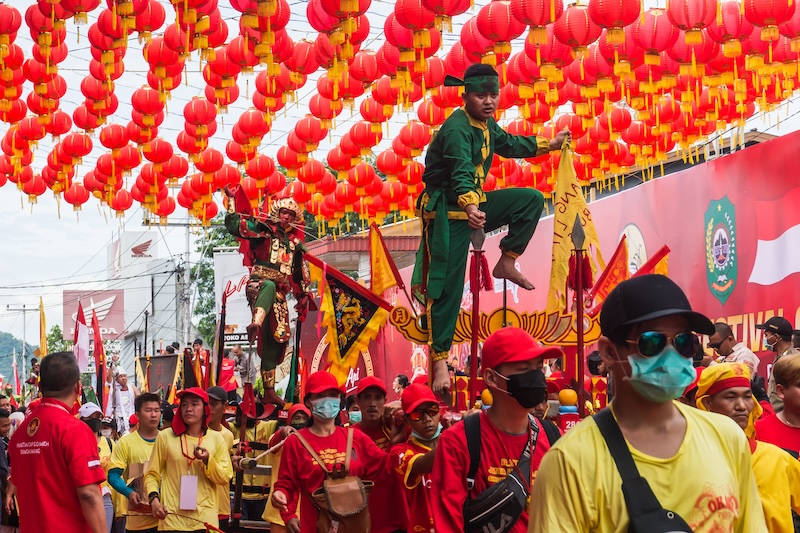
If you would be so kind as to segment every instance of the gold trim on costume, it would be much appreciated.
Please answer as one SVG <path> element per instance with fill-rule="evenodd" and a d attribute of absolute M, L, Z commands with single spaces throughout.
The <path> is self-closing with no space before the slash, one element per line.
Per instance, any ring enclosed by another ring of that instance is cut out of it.
<path fill-rule="evenodd" d="M 537 150 L 536 157 L 546 154 L 554 150 L 550 150 L 550 143 L 548 139 L 540 136 L 536 136 Z"/>
<path fill-rule="evenodd" d="M 251 278 L 255 277 L 283 283 L 288 283 L 289 279 L 287 275 L 277 270 L 261 265 L 255 265 L 251 271 Z"/>
<path fill-rule="evenodd" d="M 437 362 L 439 361 L 448 359 L 449 355 L 449 351 L 443 351 L 441 352 L 434 352 L 431 357 L 432 361 Z"/>
<path fill-rule="evenodd" d="M 503 255 L 510 257 L 515 260 L 521 255 L 519 254 L 509 250 L 503 250 Z"/>

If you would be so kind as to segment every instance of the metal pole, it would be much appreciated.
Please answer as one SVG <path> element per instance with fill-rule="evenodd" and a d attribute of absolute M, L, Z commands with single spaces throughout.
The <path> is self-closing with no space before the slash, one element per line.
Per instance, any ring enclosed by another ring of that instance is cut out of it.
<path fill-rule="evenodd" d="M 581 419 L 585 418 L 586 414 L 585 399 L 585 392 L 583 384 L 585 369 L 584 346 L 584 300 L 583 293 L 584 289 L 583 284 L 583 257 L 584 251 L 581 249 L 576 249 L 576 301 L 577 359 L 577 383 L 578 411 Z"/>
<path fill-rule="evenodd" d="M 186 253 L 184 273 L 184 326 L 183 328 L 184 346 L 188 346 L 190 342 L 191 322 L 191 293 L 190 252 L 190 226 L 186 225 Z"/>
<path fill-rule="evenodd" d="M 18 312 L 22 313 L 23 317 L 23 328 L 22 351 L 22 360 L 25 361 L 27 352 L 26 349 L 27 336 L 26 331 L 26 315 L 27 311 L 26 305 L 22 305 L 21 308 L 13 308 L 7 305 L 7 312 Z"/>

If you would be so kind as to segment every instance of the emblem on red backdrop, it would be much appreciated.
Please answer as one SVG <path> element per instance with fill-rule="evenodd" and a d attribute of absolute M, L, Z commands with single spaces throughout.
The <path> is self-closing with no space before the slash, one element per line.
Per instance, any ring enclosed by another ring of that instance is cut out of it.
<path fill-rule="evenodd" d="M 736 286 L 738 267 L 738 262 L 736 256 L 736 235 L 734 206 L 726 196 L 719 200 L 711 201 L 705 215 L 705 224 L 706 270 L 709 288 L 712 294 L 724 305 Z"/>

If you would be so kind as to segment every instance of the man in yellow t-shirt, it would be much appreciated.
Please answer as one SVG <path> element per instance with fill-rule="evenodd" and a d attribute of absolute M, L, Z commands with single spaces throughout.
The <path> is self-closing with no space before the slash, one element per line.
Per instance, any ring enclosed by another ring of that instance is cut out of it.
<path fill-rule="evenodd" d="M 144 480 L 137 478 L 130 485 L 125 481 L 134 478 L 134 469 L 143 472 L 150 458 L 158 432 L 158 428 L 161 416 L 160 397 L 156 394 L 147 392 L 135 398 L 134 407 L 139 422 L 136 430 L 125 435 L 116 443 L 112 452 L 108 475 L 109 484 L 118 493 L 127 498 L 128 507 L 125 527 L 127 532 L 154 533 L 158 530 L 158 520 L 150 514 L 136 511 L 136 507 L 147 503 L 139 489 Z"/>
<path fill-rule="evenodd" d="M 682 518 L 693 533 L 767 533 L 761 505 L 752 470 L 750 453 L 745 436 L 739 427 L 729 418 L 688 407 L 674 401 L 695 378 L 692 357 L 700 344 L 693 332 L 709 335 L 714 333 L 713 323 L 706 317 L 693 311 L 684 293 L 672 280 L 660 275 L 642 275 L 620 283 L 604 300 L 600 318 L 602 336 L 598 342 L 600 356 L 614 378 L 615 396 L 609 405 L 640 475 L 646 480 L 660 504 Z M 530 507 L 529 532 L 544 533 L 583 532 L 626 533 L 630 521 L 619 472 L 594 419 L 582 421 L 567 432 L 543 458 L 533 490 Z M 683 525 L 667 531 L 688 531 Z"/>
<path fill-rule="evenodd" d="M 145 486 L 154 516 L 160 520 L 159 531 L 205 531 L 205 522 L 218 528 L 218 485 L 227 486 L 233 474 L 230 457 L 223 438 L 218 432 L 208 430 L 210 411 L 208 394 L 197 386 L 178 392 L 180 404 L 170 429 L 162 431 L 157 437 L 145 478 Z"/>
<path fill-rule="evenodd" d="M 211 413 L 211 417 L 209 423 L 209 428 L 220 433 L 224 439 L 226 448 L 230 454 L 233 445 L 234 439 L 233 433 L 221 423 L 222 422 L 227 404 L 227 393 L 222 387 L 214 386 L 207 389 Z M 218 497 L 218 516 L 221 530 L 226 531 L 231 511 L 230 490 L 230 486 L 217 485 Z"/>
<path fill-rule="evenodd" d="M 752 467 L 761 500 L 769 533 L 795 533 L 792 511 L 800 512 L 800 462 L 783 449 L 769 443 L 756 441 L 754 421 L 761 416 L 763 409 L 752 394 L 749 367 L 742 363 L 723 363 L 706 368 L 698 382 L 697 408 L 724 415 L 733 419 L 744 431 L 749 440 L 752 457 Z"/>
<path fill-rule="evenodd" d="M 263 487 L 263 493 L 243 492 L 242 497 L 242 507 L 241 512 L 242 520 L 262 521 L 269 494 L 269 490 L 272 480 L 278 477 L 252 474 L 245 474 L 243 478 L 243 486 Z M 248 419 L 245 431 L 245 441 L 267 444 L 276 430 L 277 420 L 264 420 L 268 414 L 260 403 L 256 405 L 257 420 Z M 234 447 L 239 443 L 241 432 L 242 415 L 241 410 L 237 409 L 236 424 L 231 426 L 234 433 Z M 242 457 L 253 458 L 261 454 L 263 450 L 254 450 L 241 454 L 235 448 L 233 459 L 237 466 Z M 268 455 L 258 460 L 257 465 L 262 466 L 271 465 L 271 457 Z"/>

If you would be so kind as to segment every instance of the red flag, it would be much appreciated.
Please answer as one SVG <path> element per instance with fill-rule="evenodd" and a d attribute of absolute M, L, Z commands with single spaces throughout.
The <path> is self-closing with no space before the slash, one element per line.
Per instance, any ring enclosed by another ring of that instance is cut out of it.
<path fill-rule="evenodd" d="M 594 307 L 587 313 L 591 316 L 596 316 L 602 307 L 602 303 L 605 299 L 610 291 L 620 283 L 629 277 L 626 236 L 623 235 L 612 257 L 598 279 L 591 291 L 586 301 L 594 303 Z"/>
<path fill-rule="evenodd" d="M 642 265 L 632 277 L 636 277 L 641 275 L 658 273 L 665 274 L 664 270 L 665 270 L 662 262 L 668 256 L 670 249 L 668 246 L 664 245 Z"/>
<path fill-rule="evenodd" d="M 105 357 L 103 341 L 101 334 L 98 319 L 94 307 L 92 310 L 92 318 L 91 322 L 93 333 L 94 352 L 95 366 L 97 374 L 97 380 L 98 398 L 101 410 L 105 404 Z"/>
<path fill-rule="evenodd" d="M 81 372 L 85 372 L 89 365 L 89 333 L 84 314 L 81 302 L 79 301 L 75 327 L 74 344 L 73 350 Z"/>

